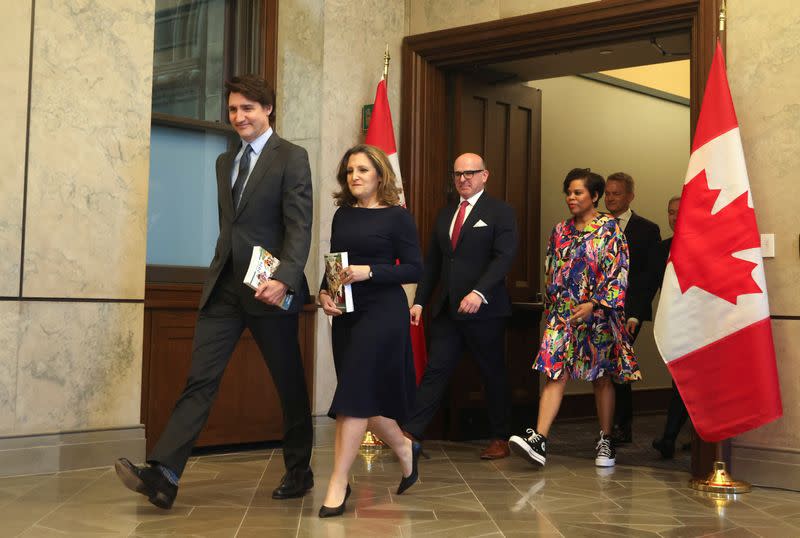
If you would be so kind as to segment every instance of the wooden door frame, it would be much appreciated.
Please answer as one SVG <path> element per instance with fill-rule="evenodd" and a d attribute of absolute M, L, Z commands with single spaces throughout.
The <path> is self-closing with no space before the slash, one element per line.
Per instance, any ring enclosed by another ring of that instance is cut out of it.
<path fill-rule="evenodd" d="M 719 32 L 718 14 L 722 0 L 602 0 L 591 3 L 406 37 L 402 46 L 402 63 L 401 168 L 403 177 L 407 179 L 407 199 L 421 234 L 426 238 L 432 228 L 437 210 L 445 203 L 445 194 L 441 186 L 449 167 L 446 79 L 446 71 L 477 65 L 515 60 L 577 48 L 641 39 L 672 31 L 689 31 L 691 36 L 690 114 L 692 134 L 695 127 Z M 711 469 L 715 454 L 715 444 L 695 443 L 692 456 L 692 475 L 704 478 Z"/>

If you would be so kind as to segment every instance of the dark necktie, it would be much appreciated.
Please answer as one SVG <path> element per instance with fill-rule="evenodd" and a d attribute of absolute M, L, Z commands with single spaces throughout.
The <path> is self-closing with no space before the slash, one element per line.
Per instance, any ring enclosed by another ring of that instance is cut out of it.
<path fill-rule="evenodd" d="M 461 204 L 457 215 L 455 220 L 451 237 L 451 243 L 453 250 L 455 250 L 463 223 L 466 209 L 469 204 L 465 199 Z"/>
<path fill-rule="evenodd" d="M 250 157 L 252 150 L 251 146 L 247 144 L 244 149 L 242 156 L 239 161 L 238 174 L 232 189 L 232 196 L 234 208 L 237 209 L 247 177 L 249 173 L 250 163 Z"/>

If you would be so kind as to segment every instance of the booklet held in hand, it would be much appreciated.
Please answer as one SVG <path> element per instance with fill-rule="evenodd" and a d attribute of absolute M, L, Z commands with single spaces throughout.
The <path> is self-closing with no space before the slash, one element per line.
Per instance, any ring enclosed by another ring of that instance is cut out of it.
<path fill-rule="evenodd" d="M 354 307 L 351 284 L 342 284 L 340 276 L 343 269 L 349 266 L 347 252 L 337 252 L 325 254 L 325 274 L 330 296 L 340 311 L 345 312 L 354 312 Z"/>
<path fill-rule="evenodd" d="M 254 246 L 249 266 L 243 281 L 247 285 L 256 291 L 260 285 L 272 278 L 275 272 L 280 265 L 280 261 L 267 250 L 259 246 Z M 280 307 L 285 310 L 289 310 L 294 295 L 291 293 L 287 293 Z"/>

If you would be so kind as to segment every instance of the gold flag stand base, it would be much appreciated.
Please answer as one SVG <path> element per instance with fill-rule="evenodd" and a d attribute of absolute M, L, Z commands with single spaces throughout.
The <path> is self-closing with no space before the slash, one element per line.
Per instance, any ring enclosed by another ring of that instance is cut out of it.
<path fill-rule="evenodd" d="M 725 462 L 721 461 L 715 461 L 712 472 L 706 480 L 694 479 L 690 481 L 689 486 L 693 489 L 699 491 L 718 494 L 736 494 L 751 492 L 751 484 L 743 481 L 734 480 L 727 471 Z"/>
<path fill-rule="evenodd" d="M 370 431 L 366 431 L 363 439 L 361 445 L 361 449 L 381 449 L 386 444 Z"/>

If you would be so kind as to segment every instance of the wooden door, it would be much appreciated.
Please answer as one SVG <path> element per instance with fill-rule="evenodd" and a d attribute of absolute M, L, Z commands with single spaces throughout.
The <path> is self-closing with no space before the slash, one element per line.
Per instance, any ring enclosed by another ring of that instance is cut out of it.
<path fill-rule="evenodd" d="M 509 203 L 516 212 L 519 237 L 517 256 L 507 279 L 508 288 L 512 301 L 522 302 L 533 301 L 539 289 L 540 263 L 539 259 L 540 195 L 541 91 L 522 84 L 493 84 L 483 83 L 468 75 L 456 75 L 454 79 L 453 157 L 466 152 L 473 152 L 483 156 L 490 174 L 486 188 L 488 193 Z"/>

